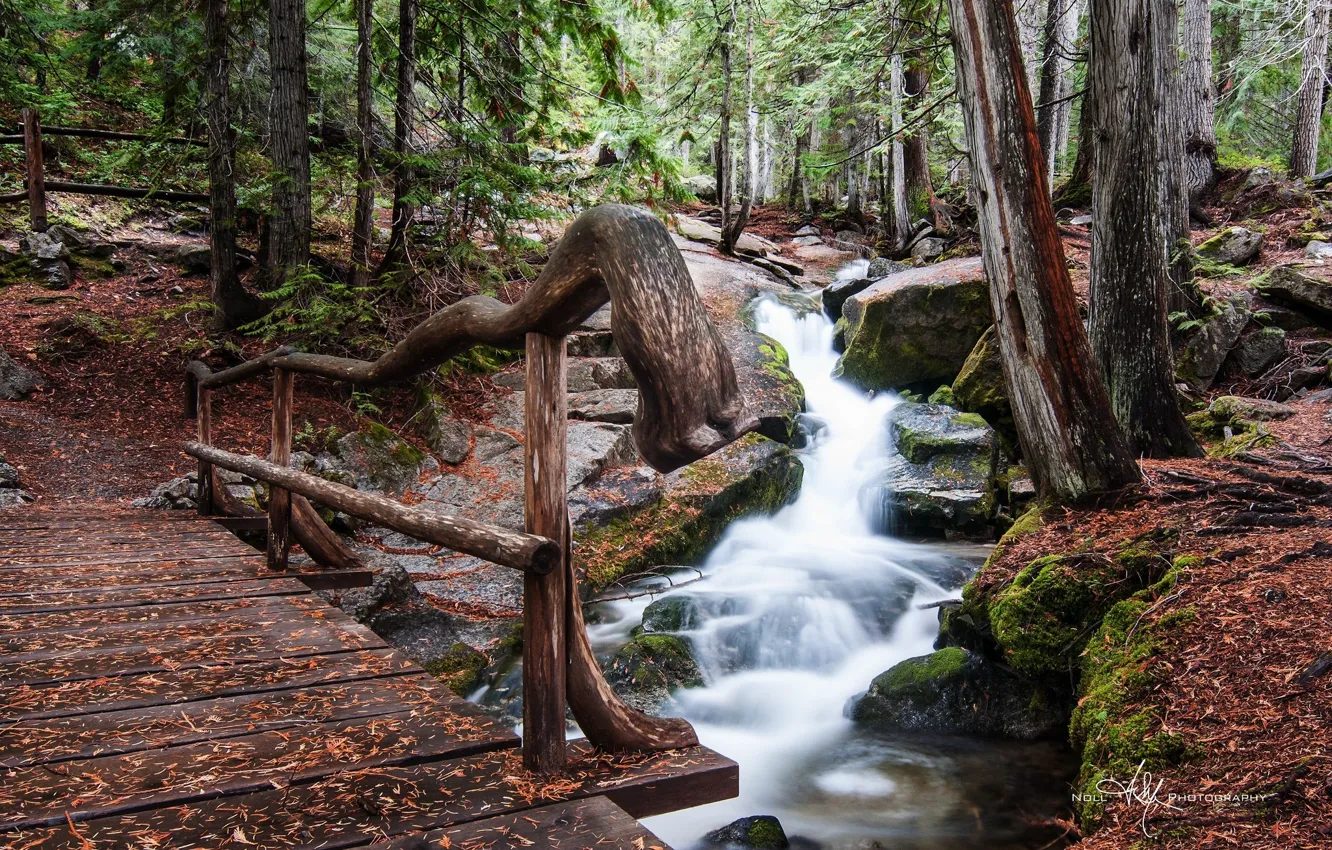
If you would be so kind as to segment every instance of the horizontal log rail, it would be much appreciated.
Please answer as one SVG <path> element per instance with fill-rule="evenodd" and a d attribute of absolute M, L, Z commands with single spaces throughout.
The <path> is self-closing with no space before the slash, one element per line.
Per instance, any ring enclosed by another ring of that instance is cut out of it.
<path fill-rule="evenodd" d="M 255 457 L 236 454 L 191 440 L 183 446 L 186 453 L 213 466 L 231 470 L 317 501 L 329 507 L 421 540 L 440 545 L 508 567 L 541 575 L 549 573 L 560 560 L 561 546 L 555 540 L 402 504 L 389 498 L 328 481 L 310 473 L 277 465 Z"/>
<path fill-rule="evenodd" d="M 104 184 L 86 184 L 63 181 L 48 180 L 44 183 L 48 192 L 118 197 L 133 199 L 145 199 L 189 203 L 208 203 L 209 195 L 205 193 L 186 192 L 148 188 L 122 187 Z"/>
<path fill-rule="evenodd" d="M 207 144 L 207 140 L 187 137 L 162 137 L 146 134 L 106 130 L 94 128 L 48 126 L 43 126 L 43 134 L 48 135 L 75 137 L 104 140 L 142 141 L 170 144 L 195 145 L 203 146 Z M 0 140 L 12 138 L 0 136 Z M 22 141 L 21 134 L 16 140 Z"/>

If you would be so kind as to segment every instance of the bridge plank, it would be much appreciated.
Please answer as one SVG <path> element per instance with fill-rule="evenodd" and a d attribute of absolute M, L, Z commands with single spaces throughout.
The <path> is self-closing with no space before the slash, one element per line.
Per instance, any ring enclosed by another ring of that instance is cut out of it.
<path fill-rule="evenodd" d="M 423 672 L 391 677 L 319 685 L 262 693 L 247 693 L 175 705 L 162 705 L 24 722 L 0 731 L 0 762 L 10 767 L 28 766 L 169 747 L 201 741 L 217 740 L 260 731 L 277 730 L 324 722 L 441 706 L 462 715 L 479 716 L 479 709 L 467 704 Z"/>
<path fill-rule="evenodd" d="M 309 595 L 286 596 L 265 596 L 117 608 L 100 611 L 53 612 L 5 617 L 0 618 L 0 652 L 19 652 L 34 645 L 29 641 L 48 639 L 50 635 L 62 633 L 88 635 L 110 632 L 115 627 L 158 625 L 196 621 L 227 621 L 242 616 L 272 615 L 279 612 L 316 611 L 326 613 L 331 610 L 327 602 Z"/>
<path fill-rule="evenodd" d="M 192 803 L 14 832 L 10 840 L 27 850 L 95 846 L 134 846 L 136 837 L 161 836 L 160 847 L 248 846 L 255 848 L 339 848 L 364 846 L 387 837 L 465 824 L 499 814 L 525 812 L 544 805 L 604 795 L 634 818 L 674 810 L 680 798 L 719 800 L 735 795 L 739 775 L 735 763 L 705 748 L 621 756 L 597 755 L 584 742 L 572 746 L 568 771 L 543 785 L 523 769 L 519 751 L 501 750 L 446 761 L 345 772 L 308 784 Z"/>
<path fill-rule="evenodd" d="M 664 842 L 604 796 L 541 807 L 473 822 L 423 834 L 410 835 L 371 845 L 371 850 L 424 850 L 428 848 L 451 848 L 455 850 L 526 850 L 531 847 L 546 850 L 667 850 Z"/>
<path fill-rule="evenodd" d="M 200 701 L 229 696 L 291 690 L 307 686 L 372 679 L 417 672 L 419 668 L 390 649 L 327 653 L 298 658 L 283 657 L 251 661 L 220 659 L 208 665 L 171 671 L 169 677 L 157 672 L 108 676 L 52 684 L 12 687 L 1 690 L 0 721 L 44 719 Z"/>
<path fill-rule="evenodd" d="M 309 593 L 309 588 L 298 580 L 287 577 L 260 578 L 242 573 L 228 580 L 222 578 L 186 583 L 167 584 L 151 583 L 117 587 L 90 586 L 79 589 L 40 589 L 10 594 L 0 593 L 0 617 L 19 614 L 89 610 L 105 610 L 133 606 L 152 606 L 190 600 L 225 599 L 282 595 L 287 596 Z"/>

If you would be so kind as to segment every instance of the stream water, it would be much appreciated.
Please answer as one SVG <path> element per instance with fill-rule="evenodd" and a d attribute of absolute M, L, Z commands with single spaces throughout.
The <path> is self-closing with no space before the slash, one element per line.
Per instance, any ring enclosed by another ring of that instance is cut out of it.
<path fill-rule="evenodd" d="M 859 498 L 860 487 L 890 457 L 885 415 L 898 400 L 889 394 L 872 397 L 830 377 L 836 361 L 832 324 L 818 311 L 802 314 L 767 300 L 757 307 L 758 329 L 782 343 L 807 394 L 809 445 L 803 453 L 804 481 L 797 499 L 776 514 L 733 523 L 702 566 L 703 579 L 669 592 L 690 597 L 693 615 L 687 632 L 707 684 L 678 692 L 669 711 L 693 721 L 703 743 L 740 762 L 740 798 L 649 820 L 646 824 L 676 848 L 690 848 L 706 832 L 746 815 L 776 814 L 790 836 L 801 835 L 825 849 L 1036 848 L 1050 839 L 1025 832 L 1026 816 L 1058 812 L 1067 794 L 1062 775 L 1066 757 L 1054 746 L 873 733 L 857 729 L 843 714 L 847 702 L 896 661 L 930 652 L 938 630 L 937 612 L 918 605 L 954 596 L 985 555 L 986 547 L 908 542 L 874 532 L 882 526 Z M 595 646 L 608 649 L 625 641 L 651 599 L 604 604 L 600 624 L 589 628 Z"/>

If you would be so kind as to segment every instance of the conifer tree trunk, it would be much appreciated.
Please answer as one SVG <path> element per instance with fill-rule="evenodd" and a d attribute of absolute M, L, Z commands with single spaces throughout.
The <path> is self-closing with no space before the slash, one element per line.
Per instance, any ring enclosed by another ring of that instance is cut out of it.
<path fill-rule="evenodd" d="M 1051 161 L 1057 163 L 1066 159 L 1070 140 L 1072 108 L 1076 85 L 1075 72 L 1076 63 L 1072 58 L 1076 50 L 1080 24 L 1086 0 L 1071 0 L 1070 11 L 1062 17 L 1061 22 L 1063 29 L 1060 39 L 1066 50 L 1061 57 L 1062 71 L 1059 89 L 1060 97 L 1055 107 L 1053 151 L 1051 153 Z"/>
<path fill-rule="evenodd" d="M 270 155 L 274 170 L 273 211 L 269 232 L 267 275 L 272 282 L 284 281 L 290 272 L 308 262 L 311 220 L 307 66 L 305 36 L 305 0 L 269 0 L 269 52 L 272 80 L 270 99 Z"/>
<path fill-rule="evenodd" d="M 1042 59 L 1039 70 L 1039 91 L 1037 115 L 1038 133 L 1047 166 L 1047 177 L 1053 182 L 1057 158 L 1060 154 L 1058 146 L 1059 124 L 1061 117 L 1067 121 L 1066 84 L 1069 80 L 1068 70 L 1071 63 L 1068 58 L 1072 51 L 1077 29 L 1078 7 L 1077 0 L 1048 0 L 1044 32 Z"/>
<path fill-rule="evenodd" d="M 239 280 L 236 263 L 236 208 L 234 154 L 234 140 L 230 119 L 230 64 L 227 46 L 228 30 L 228 0 L 206 0 L 203 11 L 206 49 L 206 68 L 210 218 L 210 295 L 215 308 L 214 322 L 218 329 L 230 329 L 258 318 L 264 314 L 263 301 L 247 294 Z"/>
<path fill-rule="evenodd" d="M 1184 0 L 1182 7 L 1181 33 L 1182 51 L 1180 102 L 1184 134 L 1185 164 L 1185 187 L 1191 204 L 1215 184 L 1216 153 L 1215 112 L 1216 91 L 1213 80 L 1211 0 Z"/>
<path fill-rule="evenodd" d="M 893 139 L 890 146 L 892 179 L 891 184 L 893 217 L 892 232 L 897 250 L 902 251 L 911 235 L 911 223 L 907 192 L 905 158 L 905 148 L 902 137 L 904 123 L 903 112 L 903 100 L 905 85 L 902 56 L 896 53 L 890 60 L 890 119 Z"/>
<path fill-rule="evenodd" d="M 1182 413 L 1174 385 L 1174 365 L 1167 322 L 1167 297 L 1176 279 L 1170 266 L 1183 210 L 1181 137 L 1166 130 L 1177 126 L 1177 21 L 1174 0 L 1092 0 L 1090 86 L 1095 108 L 1093 132 L 1097 140 L 1094 165 L 1090 311 L 1090 343 L 1106 382 L 1115 415 L 1136 453 L 1155 457 L 1200 454 Z"/>
<path fill-rule="evenodd" d="M 1332 22 L 1332 0 L 1307 0 L 1302 71 L 1291 156 L 1290 171 L 1291 178 L 1311 177 L 1317 169 L 1320 129 L 1323 107 L 1330 20 Z"/>
<path fill-rule="evenodd" d="M 746 102 L 746 132 L 740 169 L 740 207 L 733 219 L 729 218 L 729 210 L 724 210 L 720 249 L 724 254 L 733 254 L 737 243 L 745 228 L 752 210 L 754 190 L 754 179 L 757 124 L 757 113 L 755 109 L 753 70 L 753 10 L 751 5 L 747 19 L 746 42 L 746 73 L 745 80 Z M 730 6 L 730 26 L 732 30 L 736 22 L 735 1 Z M 727 96 L 729 101 L 729 82 L 730 60 L 728 52 L 725 65 L 728 73 Z M 729 113 L 729 102 L 725 111 Z"/>
<path fill-rule="evenodd" d="M 1137 482 L 1140 476 L 1121 430 L 1115 423 L 1106 389 L 1095 367 L 1078 310 L 1050 200 L 1031 98 L 1020 60 L 1021 48 L 1011 0 L 949 0 L 959 90 L 978 201 L 981 242 L 1003 365 L 1024 458 L 1043 497 L 1070 502 Z"/>
<path fill-rule="evenodd" d="M 399 0 L 399 49 L 395 101 L 394 142 L 394 167 L 393 171 L 394 197 L 390 238 L 379 270 L 380 274 L 399 265 L 406 257 L 407 234 L 415 214 L 415 206 L 409 198 L 413 188 L 415 174 L 409 160 L 415 106 L 416 60 L 416 35 L 419 0 Z"/>
<path fill-rule="evenodd" d="M 934 218 L 935 227 L 946 231 L 948 224 L 938 212 L 938 202 L 933 189 L 928 157 L 929 137 L 927 126 L 922 124 L 909 132 L 903 140 L 904 178 L 909 212 L 912 217 Z M 903 82 L 905 98 L 912 104 L 923 105 L 927 97 L 930 81 L 930 65 L 925 61 L 913 60 L 906 65 Z"/>
<path fill-rule="evenodd" d="M 352 236 L 352 250 L 353 280 L 358 287 L 368 285 L 371 271 L 370 252 L 373 229 L 374 207 L 373 127 L 372 98 L 372 66 L 373 0 L 356 0 L 358 38 L 357 43 L 357 126 L 359 135 L 357 157 L 357 193 Z"/>

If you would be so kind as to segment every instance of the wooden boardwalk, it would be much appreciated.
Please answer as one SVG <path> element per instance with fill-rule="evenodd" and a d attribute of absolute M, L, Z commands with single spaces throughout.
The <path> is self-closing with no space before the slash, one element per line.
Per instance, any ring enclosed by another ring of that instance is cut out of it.
<path fill-rule="evenodd" d="M 316 596 L 298 576 L 267 571 L 263 556 L 209 519 L 164 512 L 76 512 L 27 508 L 0 515 L 0 848 L 394 848 L 528 848 L 648 850 L 666 846 L 634 820 L 734 796 L 739 775 L 735 763 L 704 748 L 615 757 L 575 744 L 567 771 L 546 781 L 523 770 L 518 736 L 450 692 L 368 630 Z"/>

